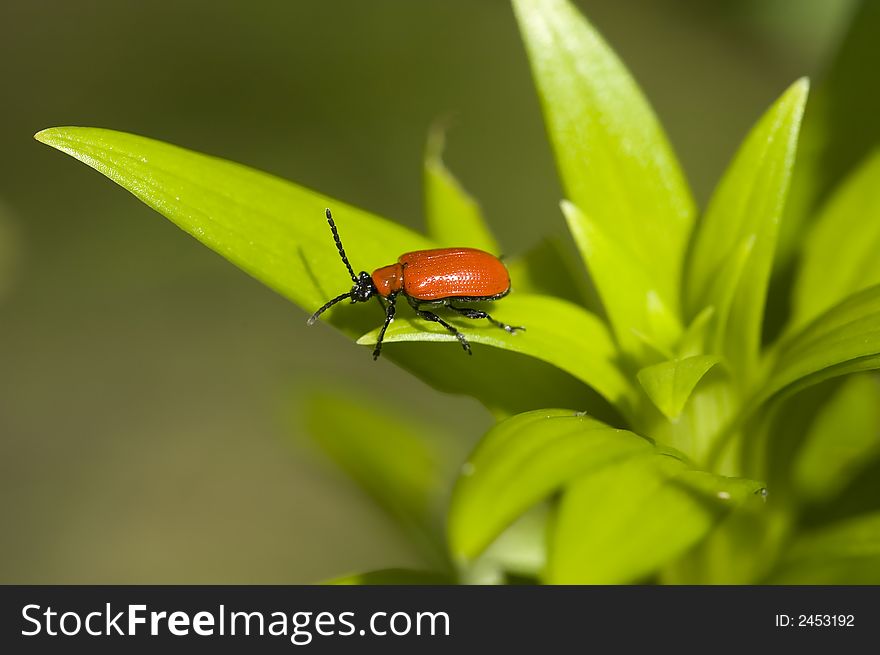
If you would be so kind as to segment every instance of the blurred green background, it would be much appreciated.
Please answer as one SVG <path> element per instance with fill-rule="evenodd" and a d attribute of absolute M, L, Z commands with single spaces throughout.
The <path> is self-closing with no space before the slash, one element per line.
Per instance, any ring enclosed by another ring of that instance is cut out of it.
<path fill-rule="evenodd" d="M 31 140 L 34 132 L 53 125 L 91 125 L 135 132 L 255 166 L 417 228 L 421 223 L 421 159 L 427 128 L 439 117 L 451 122 L 446 162 L 480 200 L 507 253 L 521 252 L 545 234 L 563 232 L 555 173 L 525 57 L 508 3 L 503 0 L 279 0 L 251 3 L 94 0 L 78 2 L 8 0 L 0 5 L 0 145 L 0 523 L 0 583 L 303 583 L 358 570 L 419 564 L 418 556 L 382 513 L 308 444 L 301 407 L 309 389 L 338 385 L 379 398 L 396 412 L 421 416 L 453 435 L 444 446 L 458 458 L 492 421 L 473 400 L 443 396 L 323 326 L 307 329 L 304 313 L 240 272 L 98 174 Z M 759 0 L 704 3 L 696 0 L 582 0 L 578 3 L 632 69 L 667 129 L 699 198 L 703 202 L 746 129 L 795 77 L 820 74 L 855 5 L 847 0 Z M 355 262 L 360 269 L 386 262 Z"/>

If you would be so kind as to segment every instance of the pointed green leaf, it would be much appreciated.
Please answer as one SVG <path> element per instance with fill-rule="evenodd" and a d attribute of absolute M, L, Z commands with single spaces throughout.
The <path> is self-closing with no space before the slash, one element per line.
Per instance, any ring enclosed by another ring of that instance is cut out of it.
<path fill-rule="evenodd" d="M 401 252 L 433 246 L 432 242 L 407 229 L 307 189 L 241 165 L 136 135 L 95 128 L 66 127 L 43 130 L 35 138 L 76 158 L 112 179 L 190 234 L 274 290 L 310 312 L 352 285 L 336 250 L 323 211 L 329 206 L 334 213 L 347 254 L 357 271 L 395 261 Z M 332 313 L 337 323 L 338 305 Z"/>
<path fill-rule="evenodd" d="M 573 482 L 565 492 L 559 508 L 548 561 L 547 581 L 556 584 L 615 584 L 636 582 L 687 550 L 705 536 L 724 514 L 761 490 L 762 484 L 750 480 L 727 478 L 688 469 L 684 463 L 668 456 L 656 455 L 648 458 L 630 459 L 600 469 Z"/>
<path fill-rule="evenodd" d="M 621 347 L 641 361 L 651 359 L 645 344 L 653 344 L 662 351 L 672 345 L 681 334 L 681 326 L 674 310 L 663 302 L 661 292 L 654 279 L 625 250 L 623 242 L 613 240 L 592 220 L 571 202 L 563 201 L 561 206 L 575 241 L 586 259 L 590 262 L 590 271 Z"/>
<path fill-rule="evenodd" d="M 424 163 L 425 209 L 428 235 L 441 247 L 456 247 L 463 246 L 481 249 L 496 255 L 502 254 L 496 240 L 485 222 L 479 205 L 462 187 L 445 166 L 442 159 L 444 143 L 444 135 L 440 127 L 435 127 L 429 135 Z"/>
<path fill-rule="evenodd" d="M 451 459 L 440 449 L 447 437 L 423 421 L 403 417 L 390 407 L 384 407 L 373 399 L 340 392 L 314 392 L 306 398 L 303 410 L 307 431 L 326 454 L 360 486 L 414 538 L 428 556 L 442 562 L 442 549 L 437 528 L 442 499 L 437 491 L 446 487 L 452 471 Z"/>
<path fill-rule="evenodd" d="M 775 358 L 775 362 L 768 379 L 756 402 L 762 402 L 784 389 L 788 394 L 832 377 L 880 368 L 880 285 L 876 285 L 853 295 L 827 311 L 781 344 Z"/>
<path fill-rule="evenodd" d="M 673 420 L 679 417 L 693 390 L 705 374 L 721 360 L 716 356 L 703 355 L 664 362 L 641 369 L 637 375 L 638 379 L 646 393 L 661 412 L 668 418 Z"/>
<path fill-rule="evenodd" d="M 801 325 L 852 293 L 880 282 L 880 176 L 880 150 L 863 163 L 836 191 L 821 212 L 806 241 L 803 252 L 800 272 L 795 288 L 793 325 Z"/>
<path fill-rule="evenodd" d="M 619 292 L 615 284 L 602 275 L 603 265 L 596 266 L 597 249 L 581 249 L 586 263 L 594 277 L 603 301 L 607 305 L 618 294 L 636 306 L 627 312 L 608 310 L 614 322 L 620 314 L 643 314 L 647 293 L 655 289 L 660 303 L 677 316 L 682 261 L 693 220 L 694 207 L 687 184 L 660 125 L 639 88 L 618 57 L 568 0 L 514 0 L 514 7 L 527 50 L 566 197 L 581 209 L 608 241 L 619 245 L 612 254 L 602 256 L 611 261 L 610 270 L 624 271 L 633 267 L 645 271 L 649 285 L 633 296 Z M 616 321 L 614 325 L 623 344 L 637 346 L 625 333 L 629 326 Z M 651 338 L 658 336 L 642 329 Z"/>
<path fill-rule="evenodd" d="M 475 558 L 514 520 L 573 479 L 614 462 L 655 452 L 650 442 L 628 431 L 615 429 L 593 419 L 569 410 L 538 410 L 513 417 L 500 423 L 490 430 L 465 464 L 455 488 L 448 516 L 448 539 L 452 554 L 459 561 L 466 562 Z"/>
<path fill-rule="evenodd" d="M 716 310 L 714 306 L 709 305 L 695 317 L 684 333 L 678 347 L 678 356 L 680 359 L 705 354 L 707 347 L 709 325 L 715 315 Z"/>
<path fill-rule="evenodd" d="M 629 412 L 632 387 L 617 365 L 617 350 L 603 323 L 587 311 L 564 300 L 547 296 L 532 296 L 524 294 L 513 294 L 485 309 L 497 320 L 527 329 L 511 334 L 482 320 L 457 319 L 451 312 L 444 313 L 444 318 L 457 327 L 470 342 L 513 351 L 545 361 L 569 373 L 592 387 L 623 412 Z M 439 341 L 454 342 L 457 353 L 448 345 L 446 351 L 450 357 L 460 355 L 461 350 L 454 336 L 439 324 L 422 320 L 403 307 L 389 327 L 384 338 L 385 344 L 408 341 Z M 357 343 L 367 345 L 375 344 L 380 329 L 376 329 L 361 337 Z M 480 366 L 478 358 L 483 354 L 477 351 L 473 358 L 467 358 L 469 365 Z"/>
<path fill-rule="evenodd" d="M 793 482 L 799 495 L 809 501 L 827 501 L 846 486 L 862 468 L 880 456 L 880 384 L 875 376 L 864 375 L 849 378 L 820 411 L 795 457 L 792 473 Z"/>
<path fill-rule="evenodd" d="M 732 309 L 733 303 L 756 242 L 756 236 L 752 234 L 744 238 L 739 246 L 720 269 L 715 279 L 709 288 L 706 301 L 717 303 L 717 309 L 709 331 L 709 339 L 707 347 L 714 352 L 723 352 L 727 335 L 728 323 Z M 716 305 L 701 303 L 699 306 L 716 307 Z"/>
<path fill-rule="evenodd" d="M 416 570 L 395 568 L 396 569 L 385 569 L 344 576 L 332 579 L 323 583 L 330 585 L 356 585 L 360 586 L 369 585 L 447 585 L 455 583 L 448 576 L 439 573 Z"/>
<path fill-rule="evenodd" d="M 839 584 L 880 585 L 880 512 L 861 516 L 816 530 L 803 535 L 794 542 L 774 572 L 766 582 L 772 584 L 816 584 L 820 585 Z"/>
<path fill-rule="evenodd" d="M 755 243 L 739 281 L 726 323 L 722 328 L 724 337 L 723 353 L 742 379 L 748 379 L 754 369 L 759 353 L 764 304 L 776 241 L 779 220 L 787 194 L 800 125 L 809 83 L 804 78 L 794 84 L 763 116 L 749 134 L 714 192 L 705 215 L 698 227 L 685 281 L 688 314 L 694 316 L 706 305 L 723 306 L 719 297 L 722 291 L 710 291 L 718 277 L 741 253 L 742 245 L 754 234 Z"/>
<path fill-rule="evenodd" d="M 402 252 L 437 246 L 434 242 L 396 224 L 271 175 L 230 162 L 143 137 L 97 128 L 68 127 L 43 130 L 35 138 L 88 164 L 122 186 L 184 230 L 311 314 L 330 298 L 350 289 L 351 282 L 336 250 L 324 214 L 325 207 L 332 207 L 349 258 L 357 270 L 370 270 L 396 260 Z M 444 349 L 425 348 L 386 355 L 434 386 L 450 393 L 467 393 L 479 399 L 497 415 L 508 415 L 558 402 L 576 401 L 586 393 L 583 385 L 548 366 L 502 355 L 486 358 L 489 365 L 475 373 L 466 358 L 449 359 Z M 343 302 L 321 316 L 348 335 L 356 336 L 381 323 L 383 316 L 378 305 L 353 307 Z M 539 389 L 505 389 L 509 380 L 530 379 Z"/>
<path fill-rule="evenodd" d="M 710 467 L 707 463 L 709 454 L 740 408 L 739 398 L 726 366 L 714 366 L 707 371 L 693 390 L 680 415 L 673 421 L 665 420 L 652 430 L 643 430 L 659 441 L 683 452 L 693 461 L 699 463 L 708 469 L 731 474 L 738 470 L 719 467 Z"/>

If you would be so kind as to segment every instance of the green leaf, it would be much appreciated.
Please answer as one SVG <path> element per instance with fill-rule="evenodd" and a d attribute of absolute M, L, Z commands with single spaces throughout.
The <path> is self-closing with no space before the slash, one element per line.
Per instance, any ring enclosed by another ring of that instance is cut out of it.
<path fill-rule="evenodd" d="M 399 568 L 391 568 L 344 576 L 332 579 L 323 583 L 330 585 L 447 585 L 455 583 L 448 576 L 439 573 Z"/>
<path fill-rule="evenodd" d="M 485 222 L 478 204 L 461 186 L 444 165 L 442 158 L 444 143 L 444 135 L 440 127 L 435 127 L 429 134 L 424 164 L 425 207 L 428 234 L 439 246 L 446 247 L 466 246 L 481 249 L 496 255 L 501 254 L 499 246 Z"/>
<path fill-rule="evenodd" d="M 880 384 L 875 376 L 856 376 L 847 380 L 818 414 L 795 458 L 792 473 L 793 482 L 799 495 L 809 501 L 826 501 L 842 490 L 855 476 L 857 472 L 880 455 Z"/>
<path fill-rule="evenodd" d="M 595 263 L 598 249 L 582 249 L 582 253 L 623 344 L 639 348 L 627 331 L 633 326 L 652 338 L 658 337 L 636 325 L 629 326 L 616 320 L 620 314 L 641 314 L 649 292 L 655 292 L 661 305 L 677 316 L 682 262 L 693 220 L 694 206 L 684 177 L 660 125 L 640 90 L 622 63 L 583 16 L 567 0 L 514 0 L 514 6 L 543 108 L 547 127 L 566 196 L 596 225 L 594 230 L 619 247 L 604 259 L 613 259 L 610 270 L 622 271 L 634 268 L 645 271 L 648 285 L 635 295 L 623 294 L 602 274 L 607 265 Z M 636 306 L 628 311 L 611 311 L 610 305 L 617 297 Z"/>
<path fill-rule="evenodd" d="M 557 237 L 544 239 L 520 256 L 506 262 L 511 278 L 514 291 L 518 293 L 554 296 L 584 306 L 595 314 L 603 311 L 588 278 L 583 274 L 583 266 L 571 247 L 567 247 Z"/>
<path fill-rule="evenodd" d="M 470 584 L 502 584 L 509 580 L 510 575 L 538 579 L 546 564 L 548 523 L 551 519 L 552 513 L 547 503 L 541 503 L 528 510 L 501 533 L 479 557 L 459 573 L 463 583 Z"/>
<path fill-rule="evenodd" d="M 556 403 L 589 411 L 605 420 L 615 423 L 622 423 L 621 415 L 598 393 L 565 371 L 538 359 L 523 356 L 513 351 L 475 346 L 476 355 L 468 357 L 458 345 L 415 341 L 382 349 L 383 354 L 406 370 L 425 380 L 437 391 L 453 394 L 465 394 L 479 400 L 497 420 L 540 407 L 552 406 Z M 399 320 L 405 320 L 409 308 L 404 307 L 397 314 Z"/>
<path fill-rule="evenodd" d="M 774 501 L 792 511 L 797 502 L 792 489 L 792 480 L 795 458 L 819 415 L 840 386 L 859 376 L 852 376 L 848 378 L 831 380 L 790 395 L 781 396 L 768 404 L 752 417 L 746 430 L 749 435 L 745 443 L 747 447 L 742 458 L 748 469 L 767 481 L 768 488 L 772 489 Z"/>
<path fill-rule="evenodd" d="M 749 497 L 744 497 L 734 510 L 724 517 L 698 545 L 681 558 L 671 563 L 661 573 L 660 582 L 664 584 L 755 584 L 761 582 L 772 568 L 790 533 L 792 518 L 780 505 L 774 503 L 776 493 L 774 488 L 769 500 L 761 490 Z"/>
<path fill-rule="evenodd" d="M 35 138 L 86 163 L 121 185 L 193 236 L 311 314 L 329 299 L 350 288 L 351 282 L 335 248 L 324 214 L 325 207 L 332 207 L 348 255 L 354 267 L 370 270 L 393 261 L 403 252 L 436 246 L 434 242 L 391 222 L 276 177 L 230 162 L 136 135 L 95 128 L 69 127 L 43 130 Z M 387 356 L 437 388 L 453 393 L 467 393 L 479 399 L 499 416 L 581 398 L 586 391 L 583 385 L 547 366 L 499 355 L 485 358 L 486 367 L 476 372 L 467 358 L 449 359 L 446 350 L 425 347 Z M 353 307 L 341 303 L 321 316 L 352 338 L 382 322 L 380 307 Z M 510 380 L 529 379 L 538 386 L 537 391 L 505 388 Z"/>
<path fill-rule="evenodd" d="M 816 584 L 820 585 L 861 584 L 880 584 L 880 513 L 864 515 L 805 534 L 795 541 L 767 582 L 771 584 Z"/>
<path fill-rule="evenodd" d="M 701 313 L 694 318 L 683 334 L 677 350 L 678 356 L 681 359 L 704 354 L 707 348 L 709 326 L 711 321 L 715 315 L 715 307 L 710 305 L 705 308 Z"/>
<path fill-rule="evenodd" d="M 865 80 L 865 62 L 880 61 L 880 41 L 877 36 L 880 25 L 880 4 L 869 0 L 861 0 L 852 14 L 848 29 L 826 74 L 820 81 L 804 120 L 803 141 L 794 170 L 791 197 L 788 202 L 780 234 L 780 264 L 787 264 L 799 245 L 804 227 L 817 207 L 852 169 L 880 144 L 880 121 L 875 120 L 880 113 L 880 87 Z"/>
<path fill-rule="evenodd" d="M 624 252 L 625 246 L 607 235 L 575 205 L 567 201 L 562 201 L 561 206 L 573 236 L 584 257 L 589 260 L 592 277 L 600 293 L 618 342 L 625 351 L 632 354 L 640 361 L 653 359 L 654 352 L 667 350 L 680 336 L 681 326 L 677 316 L 669 306 L 664 304 L 655 281 L 637 262 Z"/>
<path fill-rule="evenodd" d="M 329 299 L 350 288 L 351 282 L 333 243 L 324 214 L 325 207 L 332 208 L 352 266 L 360 268 L 373 267 L 395 261 L 401 252 L 430 247 L 435 244 L 418 234 L 366 212 L 268 174 L 237 164 L 139 136 L 96 128 L 64 127 L 45 130 L 35 135 L 38 140 L 71 155 L 109 177 L 209 247 L 310 313 Z M 333 323 L 351 330 L 350 314 L 337 307 L 329 313 Z"/>
<path fill-rule="evenodd" d="M 449 322 L 457 326 L 470 342 L 518 352 L 552 364 L 590 385 L 625 414 L 630 411 L 633 390 L 628 380 L 619 369 L 616 362 L 618 355 L 615 345 L 602 322 L 584 309 L 563 300 L 546 296 L 531 296 L 524 294 L 512 294 L 486 309 L 498 320 L 517 326 L 525 326 L 526 330 L 512 334 L 486 322 L 448 316 Z M 385 343 L 412 341 L 438 341 L 453 342 L 459 353 L 453 353 L 453 346 L 446 346 L 449 356 L 458 356 L 461 350 L 454 336 L 439 324 L 422 320 L 403 309 L 389 327 L 384 338 Z M 361 337 L 357 343 L 367 345 L 375 344 L 379 332 L 378 328 Z M 479 366 L 477 358 L 482 356 L 482 351 L 476 351 L 472 361 L 469 357 L 468 364 Z"/>
<path fill-rule="evenodd" d="M 731 474 L 738 473 L 739 468 L 710 467 L 707 462 L 712 449 L 739 410 L 739 399 L 726 366 L 714 366 L 707 371 L 693 390 L 680 415 L 673 422 L 661 417 L 661 421 L 650 428 L 639 426 L 641 432 L 650 435 L 659 441 L 683 452 L 693 461 L 710 470 Z"/>
<path fill-rule="evenodd" d="M 476 558 L 508 526 L 521 515 L 572 480 L 614 462 L 655 452 L 651 443 L 628 431 L 615 429 L 593 419 L 568 410 L 551 409 L 530 412 L 513 417 L 498 424 L 488 432 L 466 463 L 454 490 L 448 517 L 448 540 L 454 558 L 463 563 Z"/>
<path fill-rule="evenodd" d="M 664 362 L 641 369 L 637 375 L 639 382 L 652 401 L 668 419 L 674 420 L 679 417 L 693 390 L 705 374 L 721 360 L 717 356 L 702 355 Z"/>
<path fill-rule="evenodd" d="M 712 291 L 717 279 L 742 253 L 743 244 L 754 236 L 755 242 L 739 280 L 725 325 L 720 326 L 724 346 L 723 353 L 742 379 L 747 380 L 755 368 L 760 348 L 763 311 L 776 241 L 779 220 L 788 190 L 800 123 L 808 90 L 808 82 L 803 79 L 792 85 L 764 115 L 746 138 L 715 191 L 696 233 L 685 283 L 688 314 L 694 316 L 707 305 L 714 305 L 722 317 L 724 290 Z"/>
<path fill-rule="evenodd" d="M 784 389 L 789 394 L 826 379 L 850 373 L 880 368 L 880 284 L 852 295 L 826 312 L 781 344 L 768 380 L 755 402 L 763 402 Z"/>
<path fill-rule="evenodd" d="M 840 186 L 823 209 L 805 242 L 800 272 L 794 291 L 794 315 L 791 323 L 801 325 L 852 293 L 880 282 L 880 157 L 879 150 L 869 158 Z"/>
<path fill-rule="evenodd" d="M 422 421 L 404 417 L 372 398 L 337 392 L 319 392 L 312 392 L 306 399 L 303 410 L 307 431 L 326 454 L 395 519 L 435 563 L 442 563 L 442 548 L 439 530 L 440 503 L 446 499 L 438 497 L 437 490 L 445 488 L 453 467 L 440 448 L 446 437 Z"/>
<path fill-rule="evenodd" d="M 733 303 L 756 242 L 756 236 L 752 234 L 743 239 L 739 246 L 718 272 L 716 277 L 708 289 L 706 302 L 713 302 L 717 304 L 717 310 L 709 334 L 707 347 L 711 352 L 724 352 L 729 318 L 732 310 Z M 704 306 L 716 308 L 715 304 L 709 304 Z"/>
<path fill-rule="evenodd" d="M 730 510 L 763 489 L 761 484 L 750 480 L 727 478 L 689 469 L 682 461 L 658 454 L 652 457 L 626 460 L 584 476 L 573 482 L 565 492 L 559 508 L 548 562 L 547 581 L 554 584 L 615 584 L 635 582 L 648 575 L 698 542 Z"/>

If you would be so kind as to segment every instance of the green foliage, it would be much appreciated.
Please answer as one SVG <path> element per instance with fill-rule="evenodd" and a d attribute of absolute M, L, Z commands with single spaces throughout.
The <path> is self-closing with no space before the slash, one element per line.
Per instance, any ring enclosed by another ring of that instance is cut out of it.
<path fill-rule="evenodd" d="M 865 80 L 864 63 L 878 60 L 880 56 L 880 41 L 876 38 L 880 27 L 880 4 L 867 0 L 859 1 L 849 23 L 849 29 L 818 88 L 805 117 L 802 148 L 795 166 L 792 184 L 792 195 L 786 207 L 785 217 L 781 224 L 778 265 L 781 270 L 798 254 L 802 236 L 801 231 L 811 223 L 815 211 L 859 162 L 864 160 L 880 143 L 880 123 L 875 119 L 880 113 L 880 87 Z"/>
<path fill-rule="evenodd" d="M 447 576 L 429 571 L 421 571 L 405 569 L 385 569 L 336 578 L 326 582 L 326 584 L 339 585 L 443 585 L 450 584 L 454 581 Z"/>
<path fill-rule="evenodd" d="M 880 419 L 876 379 L 865 372 L 880 368 L 880 305 L 878 155 L 869 156 L 835 191 L 817 162 L 816 127 L 810 128 L 806 163 L 794 172 L 808 83 L 798 80 L 759 119 L 737 152 L 701 216 L 659 123 L 624 65 L 569 0 L 513 0 L 566 196 L 560 203 L 573 243 L 545 242 L 510 264 L 514 291 L 490 308 L 496 318 L 528 329 L 516 335 L 458 317 L 449 317 L 476 347 L 468 358 L 445 330 L 402 310 L 386 334 L 384 354 L 439 390 L 473 396 L 498 419 L 461 468 L 447 509 L 445 540 L 436 524 L 453 475 L 432 446 L 432 428 L 413 418 L 391 418 L 392 407 L 335 394 L 311 396 L 305 417 L 318 443 L 423 547 L 425 567 L 438 572 L 382 571 L 336 580 L 347 583 L 541 581 L 555 583 L 877 582 L 880 499 L 866 496 L 844 523 L 827 509 L 850 491 L 858 475 L 880 467 Z M 309 312 L 349 287 L 323 218 L 324 206 L 333 208 L 349 256 L 359 271 L 387 264 L 405 251 L 441 245 L 466 245 L 501 252 L 481 209 L 442 163 L 442 133 L 430 134 L 424 165 L 427 238 L 361 210 L 258 171 L 145 138 L 95 128 L 53 128 L 36 136 L 107 175 L 211 248 Z M 365 346 L 375 343 L 380 313 L 338 305 L 323 318 Z M 790 316 L 773 302 L 765 313 L 780 238 L 783 258 L 801 255 Z M 841 56 L 823 96 L 822 152 L 866 152 L 864 145 L 840 143 L 827 117 L 851 56 Z M 764 344 L 765 314 L 785 319 L 781 338 Z M 857 29 L 858 44 L 844 44 L 844 53 L 871 46 Z M 807 237 L 780 225 L 813 223 Z M 796 209 L 785 207 L 794 174 Z M 828 196 L 814 222 L 810 207 Z"/>
<path fill-rule="evenodd" d="M 322 450 L 382 507 L 404 530 L 435 566 L 445 564 L 440 516 L 441 500 L 437 491 L 444 488 L 450 478 L 451 467 L 441 447 L 445 436 L 413 419 L 406 420 L 398 414 L 391 414 L 371 400 L 357 399 L 351 393 L 332 393 L 324 391 L 309 394 L 302 413 L 307 429 Z"/>
<path fill-rule="evenodd" d="M 550 566 L 547 576 L 548 582 L 591 584 L 625 583 L 643 578 L 696 543 L 732 509 L 762 490 L 762 484 L 747 480 L 722 477 L 689 468 L 679 460 L 661 454 L 649 457 L 635 458 L 614 465 L 602 467 L 597 473 L 576 481 L 567 488 L 561 501 L 552 539 Z"/>
<path fill-rule="evenodd" d="M 876 152 L 844 180 L 818 215 L 803 245 L 802 261 L 793 296 L 794 305 L 792 323 L 800 325 L 855 292 L 880 282 L 880 221 L 870 219 L 880 216 L 880 152 Z"/>
<path fill-rule="evenodd" d="M 778 568 L 767 581 L 774 584 L 880 584 L 880 513 L 873 513 L 805 533 L 796 539 L 783 557 Z"/>
<path fill-rule="evenodd" d="M 688 358 L 671 360 L 643 368 L 638 372 L 637 377 L 645 392 L 661 412 L 672 421 L 678 418 L 695 387 L 707 372 L 720 361 L 718 357 L 711 355 L 696 355 Z"/>
<path fill-rule="evenodd" d="M 617 349 L 604 323 L 581 307 L 550 296 L 513 294 L 490 309 L 492 315 L 500 321 L 517 324 L 520 317 L 529 316 L 527 331 L 510 334 L 491 325 L 462 325 L 470 341 L 528 355 L 552 364 L 590 385 L 624 413 L 630 409 L 633 391 L 630 383 L 616 365 Z M 457 343 L 456 339 L 443 327 L 433 323 L 428 324 L 413 316 L 404 316 L 394 322 L 387 330 L 384 341 L 388 343 L 407 341 L 441 341 Z M 374 345 L 379 333 L 378 328 L 358 339 L 359 344 Z"/>
<path fill-rule="evenodd" d="M 455 491 L 449 513 L 449 542 L 453 554 L 461 563 L 475 558 L 505 528 L 528 509 L 581 476 L 619 461 L 652 453 L 654 449 L 648 441 L 630 432 L 612 428 L 598 421 L 567 410 L 538 410 L 516 416 L 500 423 L 487 434 L 463 467 L 461 477 Z"/>
<path fill-rule="evenodd" d="M 567 211 L 570 226 L 610 318 L 619 342 L 627 352 L 641 350 L 642 344 L 632 333 L 633 328 L 664 345 L 675 333 L 664 324 L 656 325 L 649 319 L 652 313 L 672 316 L 678 312 L 681 263 L 694 216 L 693 200 L 670 146 L 652 110 L 622 63 L 581 15 L 565 0 L 515 0 L 513 4 L 521 27 L 567 198 L 581 210 L 574 219 Z M 638 285 L 618 292 L 618 274 L 631 274 Z"/>
<path fill-rule="evenodd" d="M 749 134 L 727 170 L 712 197 L 694 238 L 694 243 L 685 281 L 687 304 L 690 315 L 695 315 L 706 306 L 713 306 L 726 323 L 718 321 L 716 329 L 721 350 L 734 370 L 748 381 L 759 356 L 763 312 L 779 221 L 787 193 L 808 86 L 805 79 L 794 84 L 767 112 Z M 737 272 L 731 275 L 733 294 L 724 289 L 717 295 L 713 294 L 715 279 L 730 266 Z"/>
<path fill-rule="evenodd" d="M 880 392 L 880 386 L 874 376 L 854 376 L 849 378 L 823 406 L 810 427 L 792 465 L 792 480 L 797 496 L 808 502 L 821 502 L 838 494 L 848 480 L 852 479 L 860 470 L 880 455 L 880 404 L 876 401 Z"/>
<path fill-rule="evenodd" d="M 790 393 L 829 378 L 860 371 L 875 369 L 880 361 L 880 284 L 852 295 L 820 316 L 781 344 L 761 398 L 764 399 L 784 389 Z"/>

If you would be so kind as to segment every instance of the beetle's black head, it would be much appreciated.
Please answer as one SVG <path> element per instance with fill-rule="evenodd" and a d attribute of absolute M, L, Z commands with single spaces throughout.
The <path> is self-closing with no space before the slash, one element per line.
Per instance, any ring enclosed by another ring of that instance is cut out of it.
<path fill-rule="evenodd" d="M 329 208 L 324 211 L 340 256 L 354 284 L 351 291 L 340 295 L 327 302 L 308 319 L 307 324 L 312 325 L 322 313 L 337 303 L 347 298 L 351 298 L 352 303 L 368 301 L 377 291 L 370 275 L 364 270 L 356 277 L 345 253 Z"/>
<path fill-rule="evenodd" d="M 356 279 L 350 293 L 352 303 L 361 302 L 367 302 L 377 291 L 375 286 L 369 273 L 362 271 Z"/>

